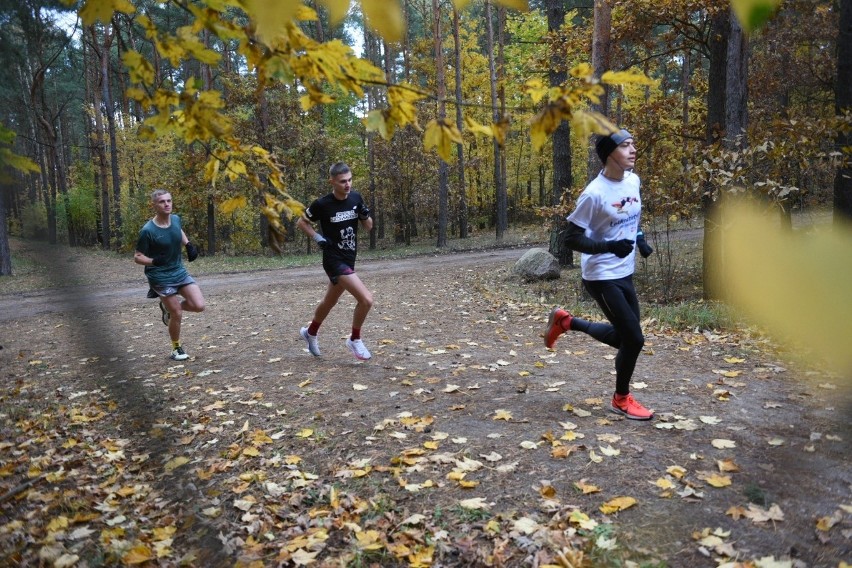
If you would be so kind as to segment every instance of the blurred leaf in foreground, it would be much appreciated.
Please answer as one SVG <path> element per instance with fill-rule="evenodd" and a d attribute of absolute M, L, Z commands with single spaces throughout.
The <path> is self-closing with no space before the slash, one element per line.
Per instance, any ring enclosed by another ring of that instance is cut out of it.
<path fill-rule="evenodd" d="M 724 218 L 730 221 L 725 232 L 726 281 L 729 285 L 730 299 L 774 335 L 796 348 L 801 348 L 811 364 L 828 365 L 848 379 L 852 370 L 852 350 L 849 342 L 852 337 L 852 303 L 848 294 L 852 288 L 852 226 L 827 225 L 807 233 L 787 233 L 760 212 L 743 204 L 733 204 L 725 211 Z"/>

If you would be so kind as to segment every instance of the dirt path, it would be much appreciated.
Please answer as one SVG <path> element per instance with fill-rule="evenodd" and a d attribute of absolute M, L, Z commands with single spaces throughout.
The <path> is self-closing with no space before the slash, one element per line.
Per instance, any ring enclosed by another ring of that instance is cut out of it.
<path fill-rule="evenodd" d="M 141 276 L 134 284 L 122 282 L 96 287 L 86 286 L 62 287 L 28 293 L 0 295 L 0 323 L 48 313 L 60 313 L 72 310 L 76 306 L 91 306 L 114 307 L 129 301 L 144 303 L 147 289 Z M 445 269 L 460 268 L 477 265 L 499 264 L 518 259 L 528 249 L 497 249 L 488 251 L 415 257 L 391 260 L 359 261 L 357 270 L 377 276 L 385 276 L 397 274 L 415 274 L 419 271 L 432 271 L 438 268 Z M 322 278 L 321 270 L 316 266 L 241 273 L 213 274 L 196 278 L 206 296 L 213 296 L 235 292 L 249 292 L 272 286 L 289 286 L 294 284 L 315 282 Z M 71 267 L 67 270 L 76 270 L 80 268 Z"/>
<path fill-rule="evenodd" d="M 445 566 L 529 566 L 546 563 L 584 539 L 597 542 L 595 566 L 623 557 L 675 567 L 713 567 L 723 559 L 785 558 L 807 566 L 834 567 L 851 556 L 851 487 L 848 391 L 830 376 L 800 373 L 767 353 L 761 339 L 690 331 L 649 330 L 633 383 L 635 395 L 658 413 L 654 422 L 626 422 L 606 410 L 613 382 L 613 351 L 576 332 L 562 337 L 554 350 L 544 349 L 539 335 L 550 306 L 513 300 L 508 272 L 525 248 L 358 264 L 359 274 L 377 297 L 363 334 L 374 356 L 368 364 L 355 361 L 344 346 L 354 304 L 345 296 L 321 329 L 322 358 L 309 355 L 297 331 L 310 317 L 327 281 L 319 267 L 198 277 L 208 302 L 206 313 L 187 315 L 183 340 L 192 359 L 178 365 L 166 358 L 167 338 L 156 307 L 138 283 L 93 289 L 85 296 L 67 288 L 30 296 L 0 298 L 3 432 L 0 461 L 21 466 L 0 482 L 0 493 L 23 482 L 43 445 L 45 462 L 84 446 L 52 447 L 76 435 L 94 449 L 121 447 L 130 479 L 82 482 L 90 490 L 138 482 L 139 475 L 161 481 L 143 517 L 157 523 L 195 511 L 222 510 L 209 526 L 226 559 L 274 558 L 297 530 L 329 516 L 325 530 L 338 532 L 321 549 L 326 560 L 350 550 L 356 520 L 402 543 L 436 542 L 436 561 Z M 332 487 L 382 508 L 374 518 L 363 511 L 339 519 L 331 509 L 314 516 L 315 501 Z M 28 430 L 62 415 L 64 407 L 97 422 L 73 424 L 69 435 L 35 436 Z M 9 519 L 39 519 L 43 492 L 0 508 Z M 117 453 L 98 451 L 74 464 L 91 464 L 93 477 L 113 470 Z M 45 536 L 35 531 L 19 542 L 0 530 L 0 549 L 33 553 L 28 544 Z M 631 497 L 637 503 L 624 511 L 604 512 L 601 508 L 616 497 Z M 162 476 L 162 467 L 177 457 L 189 458 L 192 465 Z M 240 453 L 250 433 L 263 438 L 254 457 Z M 485 510 L 470 513 L 458 503 L 481 497 Z M 423 515 L 418 530 L 402 526 L 410 515 Z M 374 560 L 382 565 L 409 565 L 389 555 Z M 99 495 L 93 501 L 125 506 L 113 496 Z M 267 481 L 288 489 L 284 497 L 271 493 Z M 578 526 L 577 514 L 587 515 L 595 525 Z M 134 521 L 136 501 L 127 503 L 126 517 Z M 91 525 L 103 528 L 97 508 Z M 185 535 L 173 548 L 190 548 Z M 247 534 L 265 536 L 250 546 Z M 33 454 L 23 461 L 18 447 Z"/>

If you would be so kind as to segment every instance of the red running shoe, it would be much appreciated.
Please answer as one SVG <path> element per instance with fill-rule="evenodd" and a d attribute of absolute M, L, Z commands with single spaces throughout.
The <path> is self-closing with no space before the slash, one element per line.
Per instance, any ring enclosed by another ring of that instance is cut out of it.
<path fill-rule="evenodd" d="M 647 409 L 633 398 L 632 394 L 623 395 L 615 394 L 611 402 L 611 408 L 613 412 L 624 415 L 629 419 L 638 420 L 649 420 L 653 418 L 653 413 Z"/>
<path fill-rule="evenodd" d="M 570 328 L 570 324 L 573 317 L 569 312 L 560 308 L 554 308 L 549 315 L 548 322 L 544 334 L 544 343 L 547 348 L 553 348 L 558 337 L 560 335 Z M 564 318 L 568 318 L 566 322 Z"/>

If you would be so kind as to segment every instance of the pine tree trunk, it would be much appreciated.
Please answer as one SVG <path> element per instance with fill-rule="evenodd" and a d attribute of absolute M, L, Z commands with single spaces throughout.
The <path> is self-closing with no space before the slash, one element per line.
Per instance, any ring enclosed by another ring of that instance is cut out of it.
<path fill-rule="evenodd" d="M 110 83 L 110 72 L 109 57 L 114 31 L 110 33 L 105 25 L 103 44 L 101 48 L 101 75 L 102 101 L 107 121 L 107 125 L 110 144 L 110 154 L 112 189 L 113 223 L 113 236 L 117 247 L 121 245 L 122 216 L 121 211 L 121 191 L 116 131 Z"/>
<path fill-rule="evenodd" d="M 552 135 L 552 162 L 553 172 L 550 205 L 555 206 L 559 204 L 566 193 L 570 191 L 573 184 L 570 131 L 570 125 L 563 120 Z M 565 244 L 564 233 L 567 223 L 564 217 L 553 218 L 553 226 L 550 237 L 549 252 L 554 255 L 562 266 L 573 266 L 573 253 Z M 546 7 L 549 34 L 557 34 L 565 19 L 565 8 L 563 0 L 548 0 Z M 555 51 L 551 56 L 551 64 L 549 72 L 549 85 L 554 86 L 560 85 L 567 80 L 567 72 L 563 58 Z"/>
<path fill-rule="evenodd" d="M 462 104 L 463 100 L 462 83 L 462 65 L 458 10 L 453 6 L 453 27 L 455 71 L 456 124 L 459 131 L 463 130 Z M 468 238 L 468 214 L 465 178 L 465 162 L 464 145 L 460 143 L 457 147 L 458 163 L 458 211 L 459 237 L 463 239 Z"/>
<path fill-rule="evenodd" d="M 611 7 L 608 0 L 594 0 L 594 24 L 592 48 L 592 64 L 595 77 L 599 78 L 610 68 L 611 34 Z M 588 173 L 587 178 L 590 182 L 597 175 L 601 168 L 600 160 L 590 144 L 588 158 Z M 601 86 L 605 89 L 600 104 L 594 103 L 590 104 L 590 109 L 599 113 L 609 118 L 609 88 L 606 84 Z"/>
<path fill-rule="evenodd" d="M 438 0 L 432 0 L 434 46 L 438 104 L 437 120 L 442 121 L 446 119 L 446 87 L 445 70 L 443 58 L 441 19 Z M 442 158 L 438 157 L 439 162 L 438 179 L 439 185 L 437 247 L 442 248 L 446 247 L 448 243 L 447 231 L 448 221 L 448 165 Z"/>
<path fill-rule="evenodd" d="M 503 238 L 506 225 L 506 197 L 501 180 L 502 175 L 500 146 L 495 139 L 493 143 L 493 164 L 495 195 L 495 215 L 496 239 L 500 242 Z M 492 117 L 493 123 L 497 124 L 500 119 L 498 107 L 496 66 L 494 48 L 494 33 L 492 17 L 492 4 L 490 0 L 486 0 L 487 51 L 489 66 L 489 80 L 491 97 Z"/>
<path fill-rule="evenodd" d="M 5 202 L 6 187 L 0 187 L 0 276 L 8 276 L 12 275 L 11 251 L 10 250 L 7 219 L 7 214 Z"/>

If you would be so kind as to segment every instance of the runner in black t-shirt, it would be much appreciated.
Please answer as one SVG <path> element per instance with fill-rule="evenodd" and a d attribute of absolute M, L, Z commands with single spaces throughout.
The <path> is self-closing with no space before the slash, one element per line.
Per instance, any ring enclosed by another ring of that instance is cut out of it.
<path fill-rule="evenodd" d="M 300 334 L 307 343 L 309 352 L 315 356 L 320 356 L 317 334 L 319 327 L 346 290 L 358 301 L 353 315 L 352 332 L 346 344 L 358 360 L 368 360 L 372 356 L 360 338 L 361 328 L 373 303 L 372 294 L 355 273 L 354 267 L 357 253 L 357 235 L 359 223 L 367 232 L 373 228 L 373 221 L 370 212 L 359 193 L 351 191 L 352 183 L 352 174 L 348 165 L 339 161 L 329 169 L 332 192 L 312 202 L 297 223 L 297 227 L 314 240 L 323 251 L 323 267 L 330 280 L 325 296 L 317 307 L 312 321 L 309 326 L 301 328 Z M 314 229 L 316 222 L 321 227 L 321 234 Z"/>

